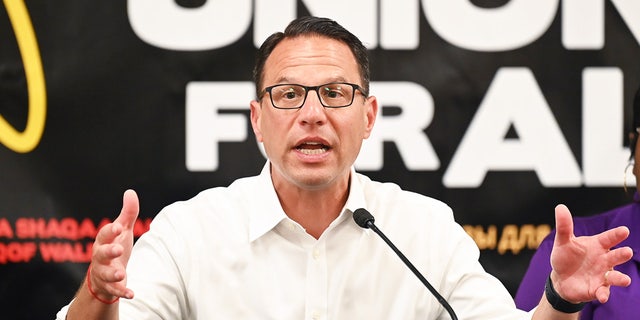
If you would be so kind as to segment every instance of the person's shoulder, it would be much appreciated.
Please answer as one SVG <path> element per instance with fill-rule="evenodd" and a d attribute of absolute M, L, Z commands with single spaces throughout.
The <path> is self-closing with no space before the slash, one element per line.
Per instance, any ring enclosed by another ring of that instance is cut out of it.
<path fill-rule="evenodd" d="M 255 197 L 264 191 L 264 184 L 270 182 L 265 182 L 263 176 L 250 176 L 248 177 L 242 177 L 233 181 L 227 186 L 217 186 L 202 190 L 190 199 L 174 203 L 174 205 L 183 206 L 214 205 L 218 206 L 225 203 L 234 203 L 238 202 L 245 203 L 252 197 Z"/>
<path fill-rule="evenodd" d="M 373 180 L 364 175 L 359 174 L 359 179 L 364 191 L 367 203 L 372 206 L 387 207 L 391 204 L 396 211 L 413 212 L 420 215 L 435 215 L 447 219 L 453 219 L 452 210 L 449 205 L 438 199 L 412 191 L 404 189 L 394 182 L 384 182 Z"/>
<path fill-rule="evenodd" d="M 242 212 L 246 212 L 245 208 L 252 202 L 247 200 L 256 195 L 257 177 L 247 177 L 235 180 L 228 186 L 217 186 L 202 190 L 190 198 L 173 202 L 162 209 L 153 220 L 167 219 L 177 224 L 194 223 L 199 223 L 204 219 L 226 219 L 232 216 L 237 216 Z M 233 215 L 227 215 L 223 213 L 232 211 L 238 214 Z"/>
<path fill-rule="evenodd" d="M 576 235 L 587 235 L 596 234 L 618 226 L 627 225 L 640 214 L 640 204 L 636 202 L 632 202 L 632 203 L 614 208 L 603 212 L 587 216 L 577 216 L 573 218 L 574 224 L 574 231 Z"/>

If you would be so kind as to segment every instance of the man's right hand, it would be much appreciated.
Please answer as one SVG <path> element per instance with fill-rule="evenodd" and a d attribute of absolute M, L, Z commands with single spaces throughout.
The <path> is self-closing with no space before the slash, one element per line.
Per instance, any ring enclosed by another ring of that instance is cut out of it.
<path fill-rule="evenodd" d="M 126 287 L 127 282 L 126 269 L 132 250 L 134 237 L 134 225 L 139 213 L 139 201 L 136 193 L 132 189 L 124 192 L 122 209 L 115 221 L 104 226 L 99 230 L 92 248 L 92 257 L 86 279 L 69 307 L 66 319 L 118 319 L 118 303 L 114 303 L 120 298 L 132 299 L 134 295 L 133 291 Z"/>
<path fill-rule="evenodd" d="M 133 298 L 133 291 L 126 287 L 126 268 L 132 249 L 134 236 L 133 231 L 134 225 L 139 213 L 139 200 L 134 190 L 128 190 L 124 192 L 122 210 L 114 222 L 106 225 L 100 229 L 96 237 L 92 250 L 92 258 L 89 276 L 90 276 L 91 290 L 102 299 L 107 301 L 111 301 L 120 297 L 129 299 Z"/>

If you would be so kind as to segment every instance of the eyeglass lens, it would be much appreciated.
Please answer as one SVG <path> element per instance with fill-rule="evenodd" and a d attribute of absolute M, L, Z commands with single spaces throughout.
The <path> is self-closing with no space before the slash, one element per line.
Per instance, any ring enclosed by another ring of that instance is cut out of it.
<path fill-rule="evenodd" d="M 301 85 L 289 84 L 278 85 L 271 87 L 270 92 L 272 102 L 276 108 L 292 109 L 301 107 L 304 103 L 307 97 L 309 91 L 316 91 L 322 105 L 326 107 L 344 107 L 352 104 L 354 93 L 354 88 L 352 85 L 343 83 L 331 83 L 316 87 L 306 87 Z"/>

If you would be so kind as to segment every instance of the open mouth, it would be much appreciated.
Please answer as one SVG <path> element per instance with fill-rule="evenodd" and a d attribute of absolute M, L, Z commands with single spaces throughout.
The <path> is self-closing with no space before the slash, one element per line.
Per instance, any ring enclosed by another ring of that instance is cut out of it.
<path fill-rule="evenodd" d="M 304 154 L 309 155 L 313 155 L 320 154 L 326 152 L 330 149 L 330 147 L 321 143 L 317 142 L 308 142 L 300 144 L 296 148 L 296 150 Z"/>

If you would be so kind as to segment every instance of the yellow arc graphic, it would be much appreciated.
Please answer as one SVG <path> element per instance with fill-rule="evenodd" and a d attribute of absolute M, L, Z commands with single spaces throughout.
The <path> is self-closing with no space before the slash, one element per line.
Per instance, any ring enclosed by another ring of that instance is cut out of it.
<path fill-rule="evenodd" d="M 0 142 L 16 152 L 25 153 L 32 151 L 39 143 L 44 130 L 46 114 L 46 89 L 40 53 L 32 24 L 27 10 L 23 0 L 3 0 L 16 37 L 24 67 L 27 84 L 29 105 L 28 110 L 27 124 L 23 132 L 19 132 L 13 127 L 0 115 Z"/>

